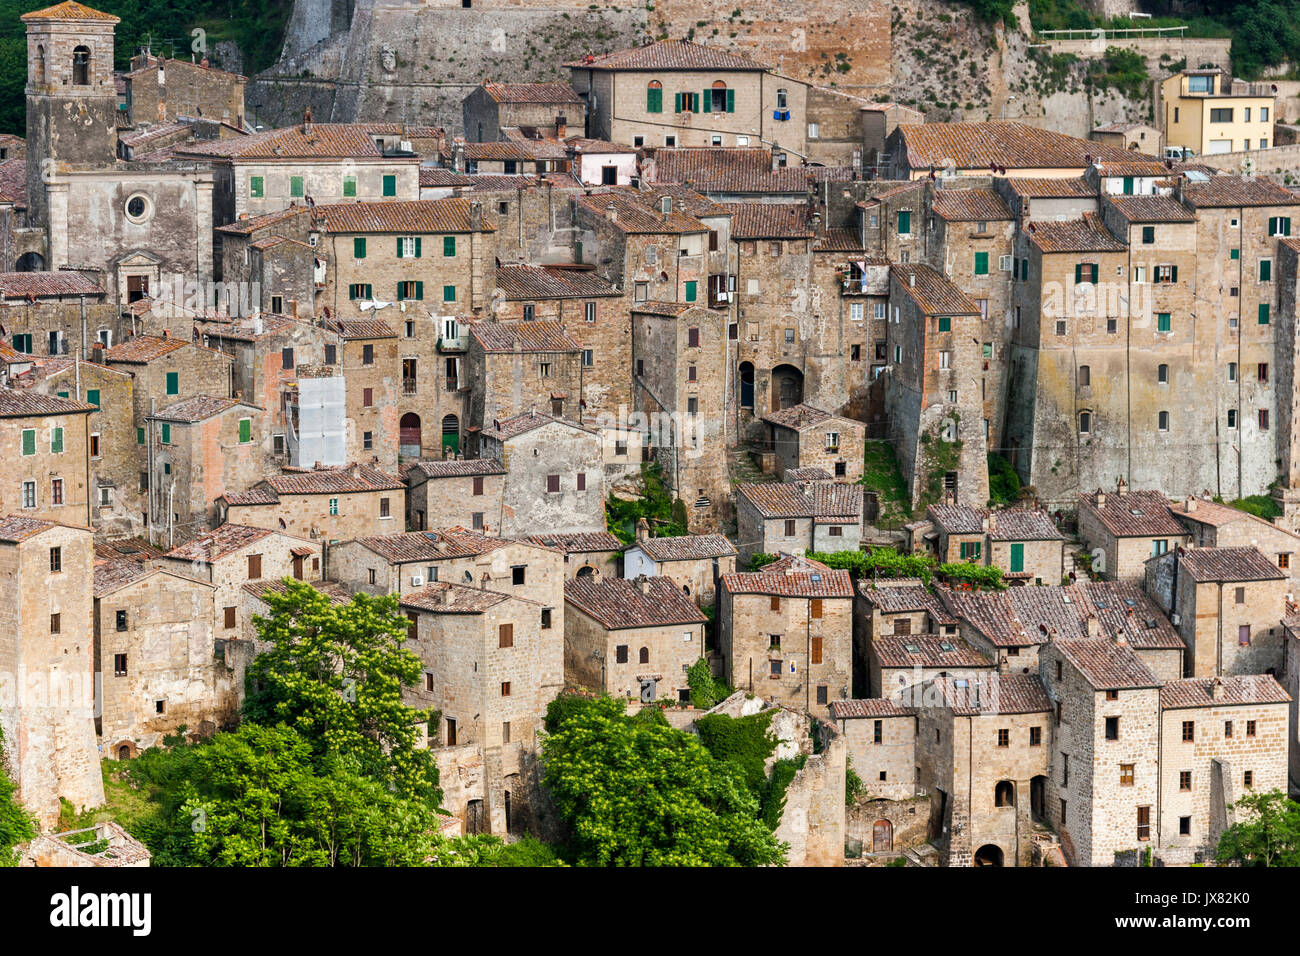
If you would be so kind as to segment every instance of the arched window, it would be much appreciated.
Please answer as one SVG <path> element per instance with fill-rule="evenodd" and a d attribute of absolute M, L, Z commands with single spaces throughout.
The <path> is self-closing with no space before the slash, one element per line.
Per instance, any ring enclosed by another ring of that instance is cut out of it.
<path fill-rule="evenodd" d="M 79 86 L 87 86 L 91 84 L 90 74 L 91 64 L 91 52 L 89 48 L 83 45 L 78 45 L 73 52 L 73 73 L 72 84 Z"/>
<path fill-rule="evenodd" d="M 649 647 L 644 646 L 639 649 L 639 663 L 643 664 L 647 664 L 650 662 Z"/>
<path fill-rule="evenodd" d="M 662 112 L 663 97 L 662 82 L 655 80 L 650 80 L 647 86 L 647 112 L 652 113 L 658 113 Z"/>
<path fill-rule="evenodd" d="M 1092 418 L 1091 412 L 1083 411 L 1079 413 L 1079 430 L 1080 434 L 1088 434 L 1091 432 Z"/>
<path fill-rule="evenodd" d="M 1160 411 L 1158 414 L 1158 430 L 1163 431 L 1169 431 L 1169 411 Z"/>
<path fill-rule="evenodd" d="M 1157 378 L 1159 384 L 1168 384 L 1169 378 L 1169 366 L 1166 364 L 1159 364 Z"/>
<path fill-rule="evenodd" d="M 995 789 L 995 807 L 1010 807 L 1015 805 L 1014 786 L 1010 781 L 1003 780 L 997 783 Z"/>
<path fill-rule="evenodd" d="M 46 74 L 45 51 L 43 45 L 37 45 L 34 69 L 34 80 L 37 85 L 44 85 L 46 81 Z"/>
<path fill-rule="evenodd" d="M 716 113 L 729 112 L 734 112 L 734 92 L 728 89 L 724 81 L 719 80 L 714 82 L 710 91 L 710 112 Z"/>

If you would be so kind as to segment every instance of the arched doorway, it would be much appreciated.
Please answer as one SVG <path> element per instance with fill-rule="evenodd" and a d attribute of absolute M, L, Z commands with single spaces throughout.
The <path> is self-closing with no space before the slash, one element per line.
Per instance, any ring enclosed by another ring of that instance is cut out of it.
<path fill-rule="evenodd" d="M 803 373 L 792 365 L 779 365 L 772 371 L 772 394 L 771 399 L 773 411 L 791 407 L 801 403 L 803 399 Z"/>
<path fill-rule="evenodd" d="M 404 457 L 417 458 L 421 456 L 421 420 L 419 415 L 413 412 L 403 414 L 399 422 L 399 454 Z"/>
<path fill-rule="evenodd" d="M 460 435 L 459 418 L 454 414 L 448 414 L 443 419 L 441 425 L 441 445 L 444 456 L 453 457 L 459 453 Z"/>
<path fill-rule="evenodd" d="M 15 264 L 16 271 L 25 272 L 44 271 L 44 260 L 40 253 L 34 252 L 27 252 L 18 258 Z"/>
<path fill-rule="evenodd" d="M 131 748 L 129 744 L 122 744 L 118 749 L 118 755 L 117 753 L 118 760 L 123 761 L 130 759 L 131 755 Z"/>
<path fill-rule="evenodd" d="M 740 406 L 750 410 L 754 409 L 754 392 L 755 372 L 754 365 L 749 362 L 742 362 L 739 366 L 740 398 Z"/>
<path fill-rule="evenodd" d="M 1003 807 L 1014 807 L 1015 803 L 1015 795 L 1014 786 L 1011 781 L 1004 780 L 996 782 L 995 791 L 995 806 L 1000 808 Z"/>
<path fill-rule="evenodd" d="M 595 576 L 596 572 L 596 569 L 590 565 L 585 565 L 576 571 L 576 577 L 580 578 L 591 577 Z"/>
<path fill-rule="evenodd" d="M 892 832 L 892 823 L 886 819 L 879 819 L 873 824 L 872 839 L 872 853 L 887 853 L 893 851 Z"/>
<path fill-rule="evenodd" d="M 973 866 L 1004 867 L 1004 855 L 1001 848 L 993 844 L 987 844 L 982 846 L 975 852 Z"/>
<path fill-rule="evenodd" d="M 1031 814 L 1035 820 L 1046 821 L 1046 791 L 1047 777 L 1043 775 L 1032 777 L 1030 783 L 1031 807 Z"/>

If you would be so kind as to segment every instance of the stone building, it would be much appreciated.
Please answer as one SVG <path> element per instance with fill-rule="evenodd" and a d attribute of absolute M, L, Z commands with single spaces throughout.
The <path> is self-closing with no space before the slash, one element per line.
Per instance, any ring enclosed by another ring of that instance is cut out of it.
<path fill-rule="evenodd" d="M 507 323 L 481 322 L 470 325 L 466 365 L 466 383 L 470 388 L 469 417 L 471 426 L 487 429 L 500 422 L 533 412 L 548 414 L 558 419 L 580 420 L 584 370 L 584 347 L 557 321 L 537 320 Z"/>
<path fill-rule="evenodd" d="M 1160 690 L 1160 789 L 1158 830 L 1152 841 L 1165 864 L 1203 863 L 1213 859 L 1222 833 L 1242 817 L 1228 805 L 1252 792 L 1287 791 L 1289 784 L 1287 766 L 1288 742 L 1294 734 L 1290 721 L 1291 697 L 1271 675 L 1241 675 L 1221 677 L 1193 677 L 1166 683 Z"/>
<path fill-rule="evenodd" d="M 93 717 L 95 671 L 92 586 L 94 553 L 90 528 L 56 523 L 33 516 L 12 514 L 0 520 L 0 667 L 11 702 L 0 711 L 10 775 L 17 787 L 17 799 L 38 818 L 42 828 L 52 827 L 60 814 L 61 798 L 78 808 L 98 807 L 105 801 Z"/>
<path fill-rule="evenodd" d="M 725 316 L 719 312 L 683 303 L 645 302 L 633 307 L 633 414 L 643 416 L 646 431 L 651 435 L 655 458 L 669 487 L 687 506 L 687 520 L 691 531 L 717 531 L 727 501 L 729 482 L 726 460 L 725 403 L 727 374 Z"/>
<path fill-rule="evenodd" d="M 945 275 L 922 263 L 892 266 L 889 300 L 890 318 L 886 342 L 892 364 L 885 372 L 885 410 L 903 477 L 914 503 L 943 502 L 981 506 L 988 500 L 987 441 L 981 383 L 983 318 L 978 306 Z"/>
<path fill-rule="evenodd" d="M 886 801 L 907 800 L 917 795 L 919 785 L 916 765 L 918 725 L 916 710 L 902 705 L 893 700 L 875 697 L 867 699 L 834 700 L 829 705 L 831 718 L 837 725 L 848 749 L 849 766 L 857 773 L 872 799 Z M 882 828 L 871 852 L 892 852 L 895 826 L 890 821 L 890 826 Z"/>
<path fill-rule="evenodd" d="M 564 553 L 565 580 L 591 576 L 598 580 L 619 576 L 623 546 L 620 540 L 609 532 L 585 532 L 577 533 L 537 534 L 528 536 L 527 540 Z"/>
<path fill-rule="evenodd" d="M 1069 865 L 1113 866 L 1118 854 L 1141 849 L 1152 842 L 1159 814 L 1160 730 L 1159 702 L 1161 682 L 1124 642 L 1073 639 L 1052 641 L 1041 649 L 1038 669 L 1053 708 L 1052 769 L 1044 787 L 1046 819 L 1058 834 Z"/>
<path fill-rule="evenodd" d="M 160 560 L 159 566 L 213 585 L 213 638 L 219 640 L 243 637 L 244 624 L 240 619 L 244 584 L 278 580 L 288 577 L 304 580 L 318 579 L 322 571 L 320 543 L 270 529 L 225 523 L 213 530 L 166 552 Z"/>
<path fill-rule="evenodd" d="M 816 483 L 794 484 L 767 484 L 735 485 L 738 528 L 737 547 L 742 561 L 747 563 L 755 553 L 789 553 L 851 551 L 858 549 L 861 532 L 863 505 L 862 487 L 855 485 Z"/>
<path fill-rule="evenodd" d="M 345 394 L 345 425 L 344 444 L 346 461 L 369 461 L 374 467 L 396 472 L 405 444 L 407 457 L 423 457 L 424 428 L 417 416 L 404 441 L 397 399 L 401 387 L 398 334 L 385 322 L 375 318 L 338 320 L 336 326 L 342 341 L 340 362 Z M 453 447 L 459 444 L 459 428 L 457 423 Z"/>
<path fill-rule="evenodd" d="M 261 215 L 244 218 L 217 227 L 220 245 L 216 276 L 224 285 L 226 312 L 244 318 L 258 311 L 308 319 L 316 314 L 317 284 L 325 269 L 313 243 L 311 207 L 291 201 L 288 207 Z"/>
<path fill-rule="evenodd" d="M 215 503 L 221 522 L 283 530 L 290 534 L 332 543 L 361 536 L 395 534 L 405 530 L 406 510 L 406 483 L 399 477 L 364 464 L 352 464 L 342 468 L 290 469 L 258 481 L 245 491 L 222 494 Z"/>
<path fill-rule="evenodd" d="M 837 481 L 856 482 L 862 475 L 866 425 L 860 422 L 834 415 L 802 403 L 768 413 L 761 418 L 768 430 L 768 446 L 776 454 L 777 474 L 784 479 L 787 471 L 804 468 L 821 468 L 832 474 Z"/>
<path fill-rule="evenodd" d="M 921 784 L 934 793 L 931 804 L 943 862 L 950 866 L 1002 866 L 1031 864 L 1036 823 L 1047 817 L 1046 796 L 1052 734 L 1053 705 L 1038 675 L 1007 675 L 986 683 L 943 676 L 915 689 L 917 719 L 917 761 Z"/>
<path fill-rule="evenodd" d="M 623 576 L 630 579 L 643 575 L 649 577 L 662 576 L 671 580 L 700 607 L 711 606 L 716 602 L 717 586 L 721 576 L 735 571 L 737 550 L 725 536 L 718 534 L 691 535 L 672 537 L 649 537 L 648 528 L 638 525 L 636 541 L 623 552 Z"/>
<path fill-rule="evenodd" d="M 561 689 L 554 663 L 562 656 L 562 633 L 544 625 L 541 605 L 530 600 L 484 588 L 437 581 L 402 597 L 401 607 L 411 621 L 408 648 L 420 656 L 426 668 L 423 685 L 403 692 L 409 704 L 439 713 L 441 725 L 429 741 L 434 750 L 476 747 L 483 765 L 484 792 L 477 807 L 470 802 L 448 808 L 462 815 L 465 832 L 516 833 L 508 818 L 527 809 L 519 779 L 525 757 L 536 750 L 536 736 L 549 702 Z"/>
<path fill-rule="evenodd" d="M 95 669 L 100 688 L 97 730 L 105 754 L 117 759 L 134 756 L 140 750 L 155 745 L 182 726 L 197 732 L 235 723 L 242 692 L 225 660 L 214 652 L 214 585 L 178 572 L 132 560 L 97 561 L 94 570 L 94 615 Z"/>
<path fill-rule="evenodd" d="M 471 142 L 486 143 L 502 140 L 506 128 L 532 128 L 563 140 L 568 128 L 583 130 L 586 124 L 586 103 L 568 83 L 560 82 L 535 83 L 502 83 L 486 80 L 462 100 L 463 130 Z"/>
<path fill-rule="evenodd" d="M 197 395 L 168 405 L 145 417 L 145 460 L 142 472 L 151 503 L 148 527 L 169 543 L 184 541 L 223 522 L 219 504 L 228 489 L 244 489 L 262 474 L 262 447 L 266 427 L 264 409 L 234 399 Z"/>
<path fill-rule="evenodd" d="M 495 422 L 479 434 L 480 456 L 500 462 L 506 469 L 499 534 L 516 537 L 543 528 L 553 533 L 604 531 L 606 527 L 601 435 L 585 427 L 541 413 L 528 412 Z"/>
<path fill-rule="evenodd" d="M 93 403 L 0 386 L 0 446 L 7 450 L 6 459 L 12 464 L 0 489 L 0 510 L 84 526 L 93 524 L 93 514 L 89 475 L 89 416 L 98 407 Z"/>
<path fill-rule="evenodd" d="M 1145 560 L 1185 545 L 1189 537 L 1186 527 L 1171 513 L 1168 499 L 1158 491 L 1130 492 L 1122 480 L 1115 495 L 1103 491 L 1079 496 L 1079 537 L 1092 554 L 1092 570 L 1104 579 L 1140 583 L 1145 578 Z"/>
<path fill-rule="evenodd" d="M 859 581 L 856 586 L 853 616 L 854 686 L 858 697 L 889 697 L 908 684 L 920 682 L 917 673 L 896 673 L 886 680 L 877 657 L 872 650 L 875 641 L 887 638 L 905 639 L 912 637 L 933 638 L 949 644 L 969 646 L 958 637 L 958 619 L 948 612 L 940 598 L 916 578 L 879 578 Z"/>
<path fill-rule="evenodd" d="M 244 128 L 244 92 L 246 77 L 211 66 L 206 56 L 198 63 L 153 56 L 147 51 L 132 57 L 129 70 L 120 75 L 125 87 L 125 119 L 130 126 L 171 123 L 182 117 L 201 117 L 231 125 L 242 132 Z"/>
<path fill-rule="evenodd" d="M 1064 577 L 1064 538 L 1049 515 L 1043 510 L 1018 508 L 999 510 L 985 510 L 961 505 L 929 505 L 925 520 L 906 525 L 906 546 L 915 551 L 923 551 L 934 554 L 940 562 L 968 562 L 1001 568 L 1005 580 L 1011 583 L 1058 584 Z"/>
<path fill-rule="evenodd" d="M 1124 149 L 1016 122 L 900 123 L 886 141 L 886 152 L 892 158 L 885 178 L 897 180 L 925 178 L 935 171 L 944 171 L 947 176 L 986 176 L 991 168 L 998 167 L 1002 175 L 1018 178 L 1052 179 L 1080 177 L 1094 159 L 1122 162 L 1134 159 L 1134 155 Z"/>
<path fill-rule="evenodd" d="M 565 582 L 565 682 L 646 703 L 661 699 L 690 701 L 687 672 L 695 662 L 705 656 L 704 638 L 705 616 L 669 579 L 657 577 L 630 580 L 614 577 L 583 576 Z"/>
<path fill-rule="evenodd" d="M 406 523 L 410 530 L 461 526 L 484 532 L 497 531 L 501 526 L 506 468 L 496 459 L 451 459 L 446 460 L 417 461 L 405 467 L 407 512 Z"/>
<path fill-rule="evenodd" d="M 716 616 L 719 650 L 723 657 L 725 678 L 730 685 L 807 713 L 826 714 L 826 706 L 831 700 L 851 697 L 853 590 L 849 574 L 799 557 L 787 556 L 757 572 L 739 572 L 722 575 Z"/>
<path fill-rule="evenodd" d="M 1283 618 L 1286 614 L 1290 583 L 1286 574 L 1254 547 L 1238 548 L 1186 548 L 1151 558 L 1146 562 L 1146 590 L 1170 617 L 1187 646 L 1185 672 L 1187 677 L 1210 677 L 1247 674 L 1280 674 L 1283 661 Z"/>
<path fill-rule="evenodd" d="M 177 160 L 200 162 L 211 168 L 213 180 L 211 203 L 216 226 L 231 223 L 246 215 L 258 216 L 284 209 L 293 201 L 311 197 L 318 207 L 332 203 L 417 200 L 420 158 L 415 152 L 388 145 L 389 137 L 370 133 L 364 124 L 313 123 L 309 111 L 300 125 L 262 131 L 231 139 L 203 141 L 178 146 L 172 153 Z"/>
<path fill-rule="evenodd" d="M 1200 548 L 1208 547 L 1229 548 L 1255 547 L 1290 578 L 1300 572 L 1292 562 L 1300 555 L 1300 535 L 1242 510 L 1201 497 L 1189 496 L 1184 500 L 1170 504 L 1170 512 L 1187 527 L 1189 534 L 1188 545 Z"/>
<path fill-rule="evenodd" d="M 870 696 L 904 697 L 908 689 L 932 680 L 949 678 L 955 681 L 974 681 L 987 680 L 996 672 L 992 658 L 955 636 L 946 636 L 930 633 L 900 634 L 896 631 L 893 635 L 874 635 L 870 642 L 867 670 L 870 677 Z M 887 593 L 896 589 L 880 589 Z"/>

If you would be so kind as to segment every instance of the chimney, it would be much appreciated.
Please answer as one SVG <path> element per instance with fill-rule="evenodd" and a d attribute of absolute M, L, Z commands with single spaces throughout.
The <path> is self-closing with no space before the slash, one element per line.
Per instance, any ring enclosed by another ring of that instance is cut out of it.
<path fill-rule="evenodd" d="M 1106 494 L 1099 488 L 1095 493 L 1094 497 L 1095 503 L 1098 508 L 1104 507 L 1106 502 Z"/>
<path fill-rule="evenodd" d="M 986 530 L 991 531 L 995 531 L 997 528 L 997 521 L 996 512 L 990 510 L 985 520 Z"/>
<path fill-rule="evenodd" d="M 304 111 L 303 123 L 301 128 L 303 135 L 310 135 L 312 131 L 313 117 L 311 107 L 307 106 Z"/>
<path fill-rule="evenodd" d="M 1185 509 L 1187 513 L 1193 513 L 1196 509 L 1196 504 L 1197 500 L 1196 497 L 1192 495 L 1188 495 L 1185 504 Z"/>
<path fill-rule="evenodd" d="M 1118 646 L 1127 646 L 1128 642 L 1123 629 L 1121 629 L 1116 631 L 1114 642 Z"/>
<path fill-rule="evenodd" d="M 645 542 L 649 537 L 649 528 L 647 520 L 643 517 L 637 520 L 636 529 L 636 542 Z"/>
<path fill-rule="evenodd" d="M 1117 494 L 1122 495 L 1126 495 L 1128 492 L 1128 482 L 1121 476 L 1117 481 Z"/>
<path fill-rule="evenodd" d="M 908 283 L 909 287 L 915 287 L 915 279 L 916 277 L 914 272 L 910 272 L 908 278 Z"/>
<path fill-rule="evenodd" d="M 649 579 L 643 574 L 636 577 L 636 584 L 640 591 L 644 595 L 649 595 L 650 589 Z"/>
<path fill-rule="evenodd" d="M 1211 688 L 1211 695 L 1214 700 L 1221 700 L 1224 695 L 1224 685 L 1222 680 L 1218 676 L 1212 681 Z"/>
<path fill-rule="evenodd" d="M 470 202 L 470 217 L 471 229 L 476 231 L 481 230 L 483 225 L 482 212 L 482 203 L 478 201 Z"/>
<path fill-rule="evenodd" d="M 349 474 L 353 479 L 359 477 L 359 467 L 357 464 L 353 464 L 348 468 Z"/>
<path fill-rule="evenodd" d="M 564 140 L 567 134 L 567 119 L 565 115 L 561 114 L 556 116 L 555 123 L 555 134 L 557 139 Z"/>
<path fill-rule="evenodd" d="M 1086 634 L 1090 638 L 1097 638 L 1099 623 L 1095 615 L 1089 614 L 1085 621 Z"/>
<path fill-rule="evenodd" d="M 448 585 L 443 593 L 443 605 L 450 606 L 454 604 L 456 598 L 454 589 Z"/>
<path fill-rule="evenodd" d="M 99 364 L 104 364 L 105 345 L 101 342 L 96 342 L 91 346 L 90 357 L 90 361 Z"/>
<path fill-rule="evenodd" d="M 607 204 L 605 211 L 605 217 L 611 222 L 617 222 L 618 216 L 617 210 L 614 204 L 611 202 Z"/>

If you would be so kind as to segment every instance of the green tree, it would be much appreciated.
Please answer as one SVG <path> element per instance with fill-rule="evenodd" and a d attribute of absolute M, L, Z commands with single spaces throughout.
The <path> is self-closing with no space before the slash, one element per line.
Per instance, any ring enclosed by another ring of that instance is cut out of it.
<path fill-rule="evenodd" d="M 18 859 L 15 846 L 29 841 L 36 836 L 37 830 L 32 816 L 15 799 L 16 785 L 9 776 L 5 750 L 3 729 L 0 729 L 0 867 L 16 866 Z"/>
<path fill-rule="evenodd" d="M 570 711 L 543 743 L 544 782 L 558 811 L 568 822 L 572 835 L 572 862 L 589 865 L 675 866 L 783 864 L 786 850 L 759 819 L 760 808 L 739 770 L 715 760 L 694 736 L 672 728 L 658 711 L 647 710 L 628 718 L 623 700 L 603 697 Z"/>
<path fill-rule="evenodd" d="M 1252 792 L 1234 802 L 1230 807 L 1246 818 L 1232 825 L 1221 835 L 1216 855 L 1219 862 L 1236 862 L 1244 866 L 1261 867 L 1300 867 L 1300 804 L 1289 798 L 1281 789 L 1267 792 Z"/>
<path fill-rule="evenodd" d="M 285 578 L 285 594 L 269 591 L 263 596 L 271 615 L 253 618 L 261 640 L 271 645 L 251 665 L 244 713 L 247 720 L 266 725 L 287 724 L 311 742 L 316 759 L 339 758 L 354 760 L 359 773 L 392 787 L 399 795 L 419 800 L 436 809 L 442 800 L 433 753 L 417 745 L 430 714 L 405 704 L 401 690 L 418 685 L 424 667 L 418 656 L 404 647 L 410 622 L 399 614 L 396 595 L 374 597 L 360 592 L 347 604 L 337 604 L 319 590 L 303 582 Z"/>

